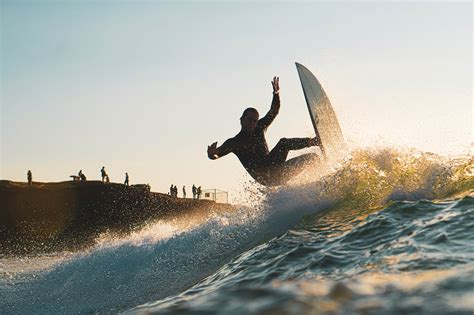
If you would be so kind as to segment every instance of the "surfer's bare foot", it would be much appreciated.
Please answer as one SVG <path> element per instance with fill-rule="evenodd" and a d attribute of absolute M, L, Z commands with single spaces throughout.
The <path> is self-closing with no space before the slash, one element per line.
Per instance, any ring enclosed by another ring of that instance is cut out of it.
<path fill-rule="evenodd" d="M 315 138 L 311 138 L 309 141 L 310 146 L 319 146 L 321 145 L 321 141 L 320 141 L 319 137 L 313 137 Z"/>

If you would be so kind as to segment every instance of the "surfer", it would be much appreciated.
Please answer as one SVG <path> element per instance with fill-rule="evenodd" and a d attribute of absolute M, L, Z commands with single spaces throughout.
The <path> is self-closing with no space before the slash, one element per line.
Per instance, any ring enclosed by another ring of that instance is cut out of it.
<path fill-rule="evenodd" d="M 275 186 L 283 184 L 301 172 L 304 165 L 308 162 L 317 159 L 317 155 L 313 153 L 300 155 L 300 156 L 287 160 L 287 157 L 290 150 L 298 150 L 313 146 L 319 146 L 321 143 L 319 137 L 309 138 L 282 138 L 270 152 L 265 137 L 265 132 L 278 114 L 280 106 L 279 87 L 279 77 L 274 77 L 272 81 L 273 93 L 273 98 L 270 109 L 266 115 L 260 119 L 258 111 L 254 108 L 249 108 L 245 109 L 240 119 L 241 127 L 241 131 L 234 137 L 227 140 L 219 147 L 217 147 L 217 142 L 212 143 L 207 149 L 208 157 L 213 160 L 226 155 L 232 152 L 237 156 L 244 167 L 251 176 L 259 183 L 266 186 Z"/>

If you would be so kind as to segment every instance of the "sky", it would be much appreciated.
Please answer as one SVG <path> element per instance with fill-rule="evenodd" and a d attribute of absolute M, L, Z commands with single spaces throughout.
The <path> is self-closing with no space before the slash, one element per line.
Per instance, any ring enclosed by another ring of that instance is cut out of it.
<path fill-rule="evenodd" d="M 267 132 L 268 147 L 273 147 L 281 137 L 306 137 L 314 135 L 294 62 L 302 63 L 316 75 L 331 101 L 346 139 L 351 147 L 389 146 L 410 147 L 446 155 L 467 153 L 473 141 L 472 62 L 473 41 L 472 22 L 473 7 L 471 2 L 287 2 L 257 1 L 253 2 L 147 1 L 41 1 L 1 0 L 0 127 L 0 179 L 26 181 L 26 171 L 31 168 L 34 181 L 54 182 L 67 180 L 81 169 L 88 179 L 100 179 L 100 167 L 105 166 L 112 182 L 123 182 L 125 172 L 129 173 L 131 183 L 149 183 L 154 191 L 167 192 L 171 184 L 190 189 L 192 185 L 224 190 L 236 195 L 249 177 L 233 154 L 212 162 L 206 157 L 207 146 L 216 140 L 220 144 L 240 131 L 239 117 L 245 107 L 256 107 L 263 116 L 271 104 L 272 90 L 270 82 L 273 76 L 280 76 L 281 112 Z"/>

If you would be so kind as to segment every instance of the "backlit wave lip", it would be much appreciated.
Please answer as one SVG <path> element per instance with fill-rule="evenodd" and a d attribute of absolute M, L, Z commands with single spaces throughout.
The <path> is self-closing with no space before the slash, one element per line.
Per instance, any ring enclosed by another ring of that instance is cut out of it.
<path fill-rule="evenodd" d="M 166 312 L 178 307 L 187 310 L 207 309 L 208 302 L 226 309 L 220 302 L 234 295 L 240 304 L 245 304 L 246 296 L 267 297 L 273 306 L 286 308 L 278 302 L 284 293 L 285 301 L 306 304 L 305 290 L 289 296 L 278 287 L 322 280 L 328 282 L 327 291 L 332 291 L 339 282 L 361 301 L 370 295 L 358 290 L 356 284 L 364 281 L 363 275 L 422 274 L 437 265 L 448 273 L 462 265 L 472 266 L 474 258 L 468 255 L 473 221 L 473 157 L 446 158 L 426 153 L 384 148 L 376 150 L 356 150 L 344 161 L 309 180 L 305 179 L 264 193 L 250 190 L 249 199 L 253 201 L 232 213 L 212 215 L 196 223 L 181 225 L 168 221 L 149 222 L 148 227 L 121 238 L 103 234 L 92 248 L 78 253 L 60 253 L 54 263 L 43 263 L 44 257 L 32 257 L 15 272 L 0 272 L 1 309 L 7 313 L 103 312 L 110 313 L 126 310 L 133 312 L 147 311 Z M 3 266 L 14 265 L 16 261 L 0 261 Z M 392 283 L 388 275 L 384 281 Z M 461 298 L 460 303 L 470 306 Z"/>

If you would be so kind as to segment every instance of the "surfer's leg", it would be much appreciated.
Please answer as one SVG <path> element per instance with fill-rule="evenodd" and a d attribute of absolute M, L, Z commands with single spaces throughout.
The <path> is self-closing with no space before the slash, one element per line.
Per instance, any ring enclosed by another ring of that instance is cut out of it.
<path fill-rule="evenodd" d="M 313 153 L 307 153 L 309 154 L 304 154 L 288 160 L 284 163 L 283 170 L 284 176 L 290 179 L 297 175 L 303 170 L 305 166 L 311 163 L 318 162 L 320 160 L 317 154 Z"/>
<path fill-rule="evenodd" d="M 290 159 L 289 160 L 285 162 L 285 167 L 289 168 L 290 169 L 296 167 L 305 165 L 309 163 L 315 162 L 319 162 L 319 160 L 320 160 L 318 155 L 314 153 L 306 153 L 308 154 L 303 154 L 294 158 Z"/>
<path fill-rule="evenodd" d="M 276 166 L 277 165 L 282 164 L 286 161 L 288 154 L 290 150 L 298 150 L 312 146 L 317 145 L 317 141 L 313 138 L 282 138 L 277 144 L 271 151 L 268 156 L 268 162 L 272 165 Z"/>
<path fill-rule="evenodd" d="M 311 153 L 307 153 L 291 159 L 278 166 L 273 165 L 267 170 L 268 172 L 263 180 L 259 181 L 262 184 L 266 186 L 275 186 L 284 184 L 295 177 L 305 169 L 305 166 L 315 162 L 319 162 L 319 158 L 317 154 Z"/>

